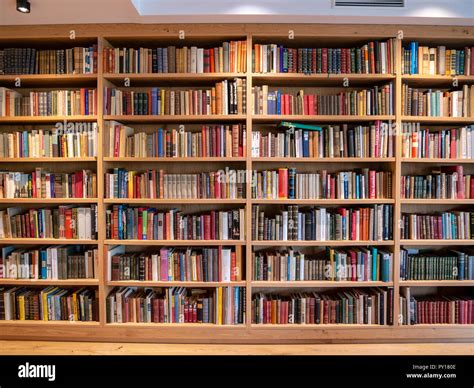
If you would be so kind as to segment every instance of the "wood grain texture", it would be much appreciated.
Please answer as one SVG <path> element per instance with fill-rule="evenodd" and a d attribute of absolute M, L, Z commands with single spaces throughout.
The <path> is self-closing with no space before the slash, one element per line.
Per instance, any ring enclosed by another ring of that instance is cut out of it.
<path fill-rule="evenodd" d="M 0 355 L 362 355 L 474 355 L 474 344 L 466 343 L 433 343 L 429 344 L 423 343 L 397 344 L 326 344 L 310 345 L 303 344 L 297 345 L 247 345 L 243 344 L 235 345 L 211 344 L 137 344 L 121 342 L 107 343 L 79 342 L 29 341 L 0 341 Z"/>

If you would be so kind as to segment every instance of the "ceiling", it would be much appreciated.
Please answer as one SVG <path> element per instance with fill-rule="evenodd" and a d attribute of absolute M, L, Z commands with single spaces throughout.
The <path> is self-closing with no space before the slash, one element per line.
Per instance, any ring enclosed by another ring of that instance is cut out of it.
<path fill-rule="evenodd" d="M 32 13 L 23 15 L 15 10 L 15 0 L 0 0 L 0 25 L 57 24 L 80 23 L 171 23 L 244 22 L 253 23 L 258 22 L 303 23 L 371 23 L 414 24 L 474 25 L 474 0 L 406 0 L 406 8 L 370 8 L 348 7 L 333 9 L 331 0 L 179 0 L 30 0 Z"/>

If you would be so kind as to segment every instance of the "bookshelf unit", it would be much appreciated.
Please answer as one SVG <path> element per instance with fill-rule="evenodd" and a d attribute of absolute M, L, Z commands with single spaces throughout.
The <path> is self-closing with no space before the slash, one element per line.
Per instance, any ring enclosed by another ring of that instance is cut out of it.
<path fill-rule="evenodd" d="M 402 159 L 400 136 L 395 136 L 394 157 L 382 158 L 281 158 L 251 157 L 252 130 L 286 121 L 314 124 L 334 124 L 365 125 L 377 120 L 395 123 L 399 127 L 404 122 L 416 122 L 429 127 L 457 127 L 474 124 L 474 116 L 457 118 L 408 116 L 403 115 L 401 98 L 402 86 L 406 83 L 413 87 L 449 87 L 454 76 L 401 74 L 401 49 L 404 42 L 415 40 L 429 44 L 444 44 L 456 47 L 474 46 L 474 27 L 362 25 L 274 25 L 270 24 L 100 25 L 69 25 L 0 27 L 0 47 L 68 47 L 98 44 L 98 74 L 30 75 L 0 75 L 0 86 L 14 89 L 17 78 L 21 79 L 21 88 L 27 90 L 89 87 L 97 89 L 97 116 L 0 117 L 0 132 L 16 129 L 46 128 L 57 122 L 98 122 L 98 144 L 97 157 L 71 158 L 0 158 L 1 170 L 28 171 L 38 166 L 60 172 L 87 167 L 97 173 L 97 198 L 77 199 L 0 199 L 0 209 L 12 206 L 48 207 L 64 204 L 96 204 L 98 208 L 98 240 L 30 239 L 0 239 L 0 246 L 19 246 L 81 245 L 99 248 L 95 279 L 47 280 L 0 279 L 0 287 L 21 285 L 35 287 L 50 285 L 65 287 L 87 286 L 97 290 L 99 322 L 43 321 L 0 321 L 0 339 L 75 340 L 158 342 L 233 343 L 399 342 L 422 341 L 474 341 L 473 325 L 447 324 L 400 325 L 399 293 L 405 286 L 417 291 L 439 294 L 439 290 L 466 290 L 472 295 L 474 281 L 400 281 L 400 250 L 405 247 L 441 248 L 474 246 L 474 240 L 405 240 L 400 237 L 399 220 L 406 209 L 429 213 L 440 209 L 471 208 L 474 200 L 443 200 L 399 199 L 401 176 L 407 172 L 411 174 L 440 165 L 464 165 L 470 174 L 474 159 Z M 392 171 L 393 196 L 389 199 L 252 199 L 251 186 L 247 183 L 244 199 L 110 199 L 105 197 L 105 172 L 117 166 L 136 170 L 163 169 L 171 171 L 212 171 L 225 166 L 249 171 L 292 166 L 307 172 L 326 168 L 332 171 L 350 170 L 363 166 Z M 238 286 L 246 288 L 246 324 L 230 325 L 175 323 L 108 323 L 106 319 L 106 297 L 113 287 L 173 287 L 209 288 Z M 393 239 L 379 241 L 252 241 L 252 206 L 257 204 L 266 208 L 290 205 L 334 207 L 341 206 L 356 207 L 377 204 L 393 205 Z M 337 324 L 253 324 L 251 318 L 252 293 L 261 291 L 334 290 L 368 287 L 393 288 L 393 325 Z M 381 247 L 393 253 L 393 282 L 311 281 L 252 281 L 252 252 L 265 248 L 290 247 L 322 250 L 326 247 Z M 192 282 L 118 281 L 108 280 L 108 251 L 114 246 L 123 246 L 132 252 L 165 246 L 188 247 L 234 247 L 243 257 L 243 280 L 231 282 Z M 119 240 L 106 238 L 105 210 L 116 204 L 148 205 L 166 209 L 178 207 L 185 212 L 245 208 L 245 240 Z M 135 157 L 110 157 L 107 151 L 108 134 L 104 131 L 109 120 L 146 131 L 161 126 L 221 124 L 246 124 L 246 157 L 173 158 Z M 255 43 L 276 43 L 291 47 L 354 47 L 376 40 L 384 41 L 398 36 L 399 31 L 403 31 L 403 40 L 396 40 L 395 72 L 391 74 L 334 74 L 252 73 L 252 48 Z M 181 88 L 210 87 L 219 81 L 246 78 L 247 113 L 228 115 L 105 115 L 103 90 L 108 87 L 124 89 L 125 80 L 130 81 L 131 90 L 154 87 Z M 104 47 L 165 47 L 169 45 L 209 47 L 229 40 L 247 40 L 246 73 L 219 73 L 113 74 L 104 72 L 101 55 Z M 351 88 L 370 87 L 389 83 L 393 85 L 394 115 L 339 115 L 260 115 L 252 113 L 252 86 L 269 85 L 273 87 L 342 89 L 346 80 Z M 456 76 L 460 85 L 474 83 L 474 76 Z M 70 30 L 75 30 L 76 40 L 69 40 Z M 289 39 L 289 29 L 293 30 L 295 39 Z M 185 32 L 185 39 L 179 39 L 180 30 Z"/>

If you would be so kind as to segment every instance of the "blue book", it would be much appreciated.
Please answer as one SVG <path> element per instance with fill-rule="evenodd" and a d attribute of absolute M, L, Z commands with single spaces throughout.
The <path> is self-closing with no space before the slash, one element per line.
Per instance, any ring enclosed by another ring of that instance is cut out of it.
<path fill-rule="evenodd" d="M 276 93 L 276 113 L 277 115 L 281 115 L 281 94 L 279 90 L 277 90 Z"/>
<path fill-rule="evenodd" d="M 307 131 L 303 131 L 303 157 L 309 157 L 310 153 L 309 146 L 309 132 Z"/>
<path fill-rule="evenodd" d="M 381 280 L 385 282 L 391 281 L 390 280 L 390 256 L 391 255 L 386 252 L 381 252 Z"/>
<path fill-rule="evenodd" d="M 41 259 L 41 279 L 47 279 L 47 252 L 46 250 L 42 250 L 40 251 Z"/>
<path fill-rule="evenodd" d="M 410 43 L 411 61 L 411 65 L 410 74 L 416 74 L 417 72 L 417 54 L 418 56 L 417 44 L 416 42 L 412 42 Z"/>
<path fill-rule="evenodd" d="M 360 199 L 360 196 L 361 198 L 359 187 L 360 189 L 360 175 L 356 175 L 356 185 L 355 189 L 356 189 L 355 197 L 356 199 Z M 367 192 L 366 195 L 368 194 Z"/>
<path fill-rule="evenodd" d="M 89 94 L 87 90 L 86 91 L 84 94 L 85 96 L 85 115 L 89 115 Z"/>
<path fill-rule="evenodd" d="M 377 277 L 378 267 L 377 269 L 377 264 L 378 248 L 376 247 L 371 247 L 372 263 L 372 279 L 367 279 L 370 281 L 376 281 Z"/>
<path fill-rule="evenodd" d="M 159 128 L 158 131 L 158 157 L 164 157 L 163 149 L 164 137 L 164 133 L 162 128 Z"/>
<path fill-rule="evenodd" d="M 231 291 L 232 289 L 234 293 L 234 323 L 238 323 L 239 321 L 239 305 L 240 299 L 239 301 L 240 291 L 240 287 L 235 287 L 233 290 L 231 287 Z"/>
<path fill-rule="evenodd" d="M 179 255 L 180 271 L 180 279 L 181 281 L 185 281 L 184 266 L 185 268 L 184 256 L 181 252 Z"/>

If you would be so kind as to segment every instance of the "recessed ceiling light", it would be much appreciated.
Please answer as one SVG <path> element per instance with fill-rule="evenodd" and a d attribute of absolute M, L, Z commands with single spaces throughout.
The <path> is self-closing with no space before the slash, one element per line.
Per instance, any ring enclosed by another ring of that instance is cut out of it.
<path fill-rule="evenodd" d="M 17 5 L 16 7 L 17 11 L 21 12 L 22 13 L 30 13 L 30 2 L 26 0 L 17 0 Z"/>

